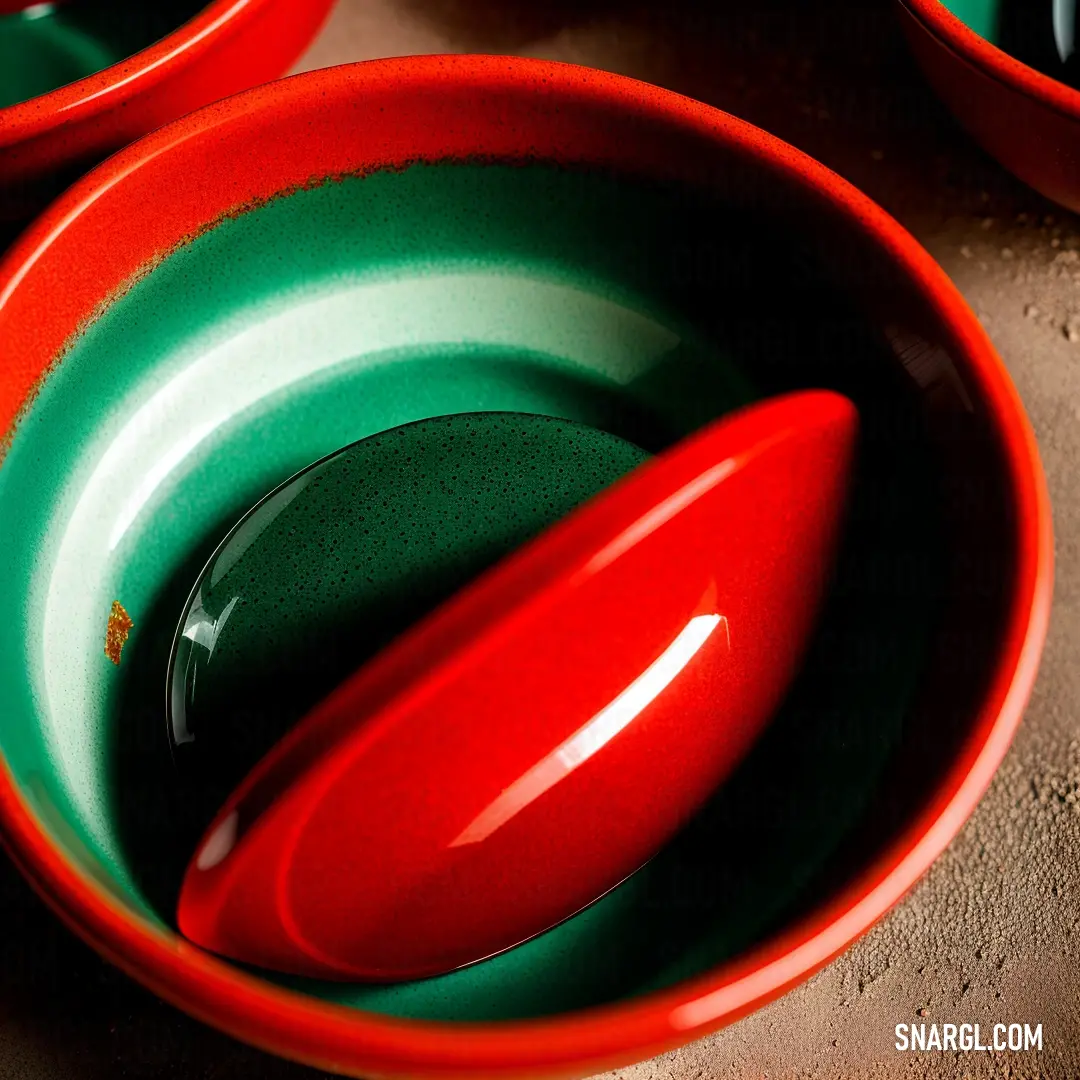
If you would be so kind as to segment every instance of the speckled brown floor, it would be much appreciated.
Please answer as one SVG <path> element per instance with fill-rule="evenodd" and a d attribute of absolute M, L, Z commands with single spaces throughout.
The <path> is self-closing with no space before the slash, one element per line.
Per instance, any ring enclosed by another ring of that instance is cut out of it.
<path fill-rule="evenodd" d="M 951 274 L 985 324 L 1014 376 L 1038 433 L 1054 499 L 1058 565 L 1053 629 L 1034 699 L 1010 756 L 971 822 L 905 902 L 854 947 L 804 987 L 712 1038 L 610 1077 L 622 1080 L 719 1080 L 723 1078 L 992 1078 L 1075 1080 L 1080 1076 L 1080 249 L 1080 219 L 1060 211 L 1012 180 L 967 141 L 924 87 L 904 52 L 887 0 L 677 0 L 632 4 L 600 0 L 341 0 L 338 12 L 299 68 L 395 54 L 454 50 L 514 52 L 592 64 L 656 81 L 711 102 L 771 130 L 811 153 L 867 191 L 910 228 Z M 315 1080 L 317 1074 L 249 1050 L 176 1013 L 100 962 L 49 916 L 6 862 L 0 863 L 0 1077 L 34 1080 L 104 1080 L 122 1076 L 190 1080 Z M 893 1027 L 921 1011 L 925 1021 L 1043 1023 L 1042 1054 L 899 1054 L 893 1047 Z"/>

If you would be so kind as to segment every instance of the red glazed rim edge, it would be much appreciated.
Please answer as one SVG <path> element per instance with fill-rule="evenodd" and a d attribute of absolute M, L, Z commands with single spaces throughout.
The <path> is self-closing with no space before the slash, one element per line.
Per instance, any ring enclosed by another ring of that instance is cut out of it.
<path fill-rule="evenodd" d="M 899 0 L 927 29 L 962 58 L 987 74 L 1024 95 L 1032 98 L 1073 119 L 1080 120 L 1080 91 L 1029 66 L 1002 50 L 974 31 L 944 6 L 941 0 Z"/>
<path fill-rule="evenodd" d="M 113 109 L 143 93 L 169 74 L 176 61 L 189 60 L 211 45 L 219 33 L 243 19 L 251 17 L 273 0 L 212 0 L 195 16 L 154 44 L 98 72 L 26 101 L 0 109 L 0 146 L 14 145 L 60 125 Z"/>
<path fill-rule="evenodd" d="M 490 88 L 521 81 L 573 79 L 610 105 L 625 104 L 737 150 L 843 212 L 853 228 L 873 238 L 906 274 L 941 320 L 963 369 L 979 387 L 1000 436 L 1006 478 L 1016 511 L 1016 547 L 1014 583 L 997 666 L 967 738 L 931 804 L 863 873 L 827 905 L 746 955 L 673 987 L 626 1001 L 538 1020 L 479 1024 L 402 1020 L 331 1004 L 259 980 L 130 914 L 102 886 L 74 867 L 27 807 L 6 766 L 0 769 L 0 831 L 16 863 L 65 922 L 120 968 L 187 1012 L 254 1045 L 316 1066 L 374 1076 L 527 1076 L 584 1075 L 650 1056 L 718 1029 L 780 995 L 834 958 L 904 896 L 956 834 L 980 800 L 1011 742 L 1033 685 L 1048 624 L 1052 585 L 1053 544 L 1049 500 L 1034 435 L 1012 383 L 984 331 L 946 274 L 908 232 L 867 197 L 824 166 L 757 128 L 701 103 L 623 76 L 538 60 L 473 56 L 435 56 L 376 61 L 307 74 L 251 90 L 187 116 L 136 142 L 85 177 L 38 220 L 0 263 L 0 305 L 63 229 L 129 172 L 175 143 L 259 108 L 278 108 L 342 77 L 381 86 L 428 85 L 446 78 Z"/>

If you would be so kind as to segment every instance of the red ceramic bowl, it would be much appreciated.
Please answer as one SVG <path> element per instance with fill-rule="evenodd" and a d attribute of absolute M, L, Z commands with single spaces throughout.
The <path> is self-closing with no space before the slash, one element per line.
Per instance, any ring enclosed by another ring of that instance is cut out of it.
<path fill-rule="evenodd" d="M 239 281 L 231 223 L 264 213 L 289 213 L 289 198 L 387 192 L 364 227 L 345 225 L 363 243 L 380 221 L 399 244 L 397 185 L 417 166 L 426 184 L 436 163 L 525 166 L 547 163 L 557 175 L 636 177 L 651 186 L 690 185 L 716 199 L 722 224 L 754 212 L 776 220 L 786 244 L 800 237 L 879 330 L 889 387 L 919 403 L 918 429 L 932 440 L 948 524 L 942 621 L 928 652 L 928 667 L 882 794 L 823 893 L 809 908 L 724 962 L 600 1005 L 498 1023 L 406 1019 L 334 1003 L 240 969 L 187 943 L 133 902 L 41 787 L 43 765 L 24 768 L 35 732 L 0 732 L 0 827 L 11 855 L 52 908 L 101 953 L 164 998 L 236 1037 L 297 1060 L 360 1077 L 581 1077 L 662 1052 L 728 1024 L 793 987 L 836 956 L 902 897 L 949 842 L 976 805 L 1008 747 L 1033 685 L 1048 618 L 1053 570 L 1050 513 L 1036 445 L 1016 392 L 982 328 L 938 265 L 893 219 L 831 171 L 758 129 L 693 100 L 627 78 L 574 66 L 502 57 L 449 56 L 386 60 L 305 74 L 219 102 L 143 138 L 85 177 L 31 227 L 0 265 L 0 428 L 10 449 L 0 469 L 0 502 L 5 496 L 4 473 L 38 459 L 19 445 L 44 430 L 36 410 L 49 408 L 50 380 L 89 323 L 187 252 L 229 226 L 215 258 L 224 291 Z M 25 645 L 4 650 L 19 662 L 0 660 L 0 675 L 34 726 L 22 657 L 42 636 L 30 624 Z M 101 378 L 112 379 L 138 355 L 104 350 Z M 314 255 L 312 242 L 293 245 L 273 262 L 300 266 Z M 814 349 L 812 327 L 780 345 L 798 359 Z M 208 290 L 182 273 L 160 292 L 167 305 L 178 289 Z M 438 204 L 446 185 L 426 186 L 423 205 Z M 25 500 L 12 520 L 32 538 Z M 729 281 L 736 292 L 748 271 L 741 259 Z M 730 858 L 731 834 L 709 858 Z M 710 257 L 725 258 L 726 225 Z M 295 211 L 297 228 L 312 228 L 308 211 Z M 483 186 L 491 212 L 496 214 L 497 189 Z M 274 232 L 257 225 L 251 235 L 273 243 Z M 156 320 L 136 319 L 128 328 L 138 334 Z M 323 243 L 338 244 L 342 230 L 330 228 Z M 538 207 L 525 205 L 522 218 L 535 222 Z M 502 168 L 507 183 L 525 169 Z M 426 273 L 424 289 L 443 286 Z"/>
<path fill-rule="evenodd" d="M 313 38 L 334 2 L 330 0 L 212 0 L 198 14 L 154 44 L 126 60 L 56 90 L 0 110 L 0 219 L 19 221 L 41 205 L 40 192 L 50 190 L 49 199 L 79 170 L 152 130 L 199 107 L 285 73 Z M 28 6 L 20 2 L 1 10 L 14 10 Z"/>
<path fill-rule="evenodd" d="M 903 28 L 916 57 L 933 88 L 982 147 L 1018 177 L 1050 199 L 1074 211 L 1080 211 L 1080 92 L 1022 63 L 970 29 L 939 0 L 898 0 Z"/>

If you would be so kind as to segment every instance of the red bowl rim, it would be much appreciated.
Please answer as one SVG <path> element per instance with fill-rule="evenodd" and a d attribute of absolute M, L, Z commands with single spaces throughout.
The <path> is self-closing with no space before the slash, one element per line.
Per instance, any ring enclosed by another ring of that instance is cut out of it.
<path fill-rule="evenodd" d="M 323 1068 L 368 1075 L 465 1077 L 587 1075 L 662 1052 L 722 1027 L 778 996 L 829 962 L 894 905 L 923 874 L 972 813 L 1008 748 L 1034 684 L 1048 623 L 1052 586 L 1053 542 L 1048 494 L 1034 436 L 1016 390 L 984 330 L 944 271 L 900 224 L 840 176 L 778 139 L 708 105 L 624 76 L 554 62 L 508 57 L 454 55 L 385 59 L 312 72 L 253 89 L 195 112 L 139 140 L 86 176 L 47 210 L 0 263 L 0 308 L 59 233 L 130 171 L 179 142 L 260 109 L 279 109 L 347 80 L 350 86 L 436 88 L 440 81 L 459 80 L 490 93 L 522 83 L 583 87 L 610 105 L 631 107 L 725 145 L 841 210 L 854 229 L 873 239 L 912 281 L 953 340 L 957 360 L 980 389 L 1000 436 L 1006 482 L 1016 508 L 1016 569 L 999 661 L 965 744 L 924 812 L 829 904 L 747 954 L 670 988 L 621 1002 L 542 1019 L 489 1023 L 456 1023 L 398 1019 L 328 1003 L 269 984 L 132 915 L 99 883 L 72 864 L 23 799 L 5 763 L 0 761 L 0 835 L 16 863 L 64 921 L 117 966 L 197 1018 L 267 1050 Z"/>
<path fill-rule="evenodd" d="M 66 124 L 78 122 L 118 107 L 155 86 L 181 63 L 189 63 L 211 46 L 217 35 L 245 18 L 250 18 L 274 0 L 211 0 L 194 16 L 152 45 L 100 71 L 23 102 L 0 108 L 0 147 L 14 145 Z"/>
<path fill-rule="evenodd" d="M 1007 53 L 974 31 L 948 9 L 941 0 L 899 0 L 923 25 L 963 59 L 1013 89 L 1040 102 L 1072 119 L 1080 120 L 1080 91 L 1031 67 Z"/>

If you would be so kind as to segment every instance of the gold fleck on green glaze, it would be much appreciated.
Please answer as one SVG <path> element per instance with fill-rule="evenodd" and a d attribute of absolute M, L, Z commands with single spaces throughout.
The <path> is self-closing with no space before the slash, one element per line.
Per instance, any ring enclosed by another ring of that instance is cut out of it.
<path fill-rule="evenodd" d="M 119 666 L 121 661 L 122 652 L 134 623 L 120 601 L 114 601 L 108 619 L 104 652 L 114 665 Z"/>

